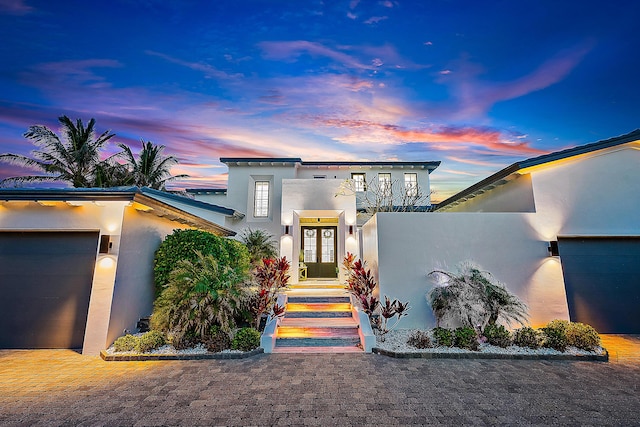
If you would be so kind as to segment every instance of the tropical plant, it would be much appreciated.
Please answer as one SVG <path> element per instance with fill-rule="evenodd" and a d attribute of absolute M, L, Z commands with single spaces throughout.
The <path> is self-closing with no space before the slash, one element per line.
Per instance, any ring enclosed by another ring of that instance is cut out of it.
<path fill-rule="evenodd" d="M 523 324 L 527 323 L 528 315 L 527 306 L 516 296 L 508 291 L 504 285 L 493 278 L 490 273 L 481 271 L 479 267 L 469 261 L 459 265 L 458 274 L 440 270 L 434 270 L 428 274 L 435 279 L 436 285 L 427 293 L 427 299 L 433 310 L 438 326 L 445 324 L 452 326 L 462 325 L 473 328 L 477 326 L 482 329 L 487 325 L 502 321 L 510 325 L 514 321 Z"/>
<path fill-rule="evenodd" d="M 565 320 L 556 320 L 558 319 L 550 321 L 545 327 L 539 329 L 542 331 L 544 339 L 542 346 L 564 352 L 568 346 L 567 333 L 569 322 Z"/>
<path fill-rule="evenodd" d="M 261 265 L 256 266 L 254 273 L 254 281 L 258 286 L 256 291 L 250 299 L 252 304 L 251 309 L 256 323 L 256 327 L 259 328 L 261 318 L 263 314 L 269 314 L 273 317 L 278 317 L 284 315 L 284 307 L 279 306 L 277 303 L 278 294 L 287 288 L 290 277 L 287 273 L 291 265 L 285 257 L 277 259 L 269 258 L 264 259 Z"/>
<path fill-rule="evenodd" d="M 120 352 L 133 351 L 138 341 L 138 339 L 134 335 L 128 334 L 116 339 L 113 344 L 114 349 L 116 352 Z"/>
<path fill-rule="evenodd" d="M 168 282 L 171 271 L 175 268 L 179 261 L 184 259 L 197 262 L 196 252 L 198 251 L 205 255 L 212 254 L 215 258 L 219 266 L 223 268 L 230 267 L 235 270 L 237 275 L 248 277 L 249 265 L 249 255 L 247 249 L 242 243 L 235 240 L 221 237 L 205 231 L 197 230 L 185 230 L 175 229 L 172 234 L 166 236 L 156 252 L 154 260 L 154 277 L 156 296 L 160 294 Z"/>
<path fill-rule="evenodd" d="M 152 350 L 156 349 L 165 344 L 165 338 L 163 333 L 159 331 L 151 330 L 142 335 L 138 337 L 134 350 L 139 353 L 147 353 Z"/>
<path fill-rule="evenodd" d="M 263 259 L 268 258 L 273 258 L 277 257 L 277 245 L 273 238 L 273 236 L 264 230 L 260 229 L 252 230 L 250 227 L 242 231 L 240 235 L 240 240 L 244 243 L 248 250 L 251 264 L 254 265 L 260 264 Z"/>
<path fill-rule="evenodd" d="M 196 262 L 185 259 L 178 261 L 176 268 L 170 273 L 169 280 L 159 297 L 155 301 L 151 321 L 153 329 L 170 332 L 179 341 L 185 336 L 192 336 L 201 343 L 208 337 L 213 326 L 218 326 L 220 330 L 230 336 L 235 323 L 234 317 L 239 311 L 242 303 L 247 294 L 246 277 L 242 271 L 220 264 L 212 254 L 205 255 L 196 250 Z"/>
<path fill-rule="evenodd" d="M 386 334 L 396 326 L 402 317 L 406 316 L 409 309 L 409 302 L 403 303 L 399 302 L 396 298 L 392 302 L 385 294 L 385 304 L 379 304 L 380 308 L 380 314 L 382 318 L 380 326 L 380 331 L 382 335 Z M 388 322 L 392 317 L 397 316 L 395 323 L 389 326 Z"/>
<path fill-rule="evenodd" d="M 372 315 L 378 306 L 379 301 L 373 294 L 377 284 L 370 270 L 366 269 L 366 261 L 356 260 L 354 254 L 347 253 L 342 264 L 346 271 L 347 275 L 347 289 L 361 304 L 365 313 L 370 316 Z"/>
<path fill-rule="evenodd" d="M 477 351 L 479 350 L 479 345 L 477 337 L 476 332 L 474 328 L 468 327 L 458 327 L 453 331 L 454 339 L 454 346 L 459 348 Z"/>
<path fill-rule="evenodd" d="M 172 176 L 170 170 L 172 166 L 179 162 L 174 156 L 167 156 L 163 155 L 165 145 L 156 145 L 149 141 L 146 142 L 141 138 L 141 150 L 136 158 L 128 145 L 124 144 L 117 144 L 123 151 L 117 154 L 118 157 L 123 158 L 134 185 L 141 187 L 149 187 L 155 189 L 164 190 L 167 182 L 177 179 L 189 176 L 184 174 Z"/>
<path fill-rule="evenodd" d="M 30 126 L 24 137 L 32 141 L 38 149 L 32 151 L 32 157 L 15 154 L 0 154 L 0 161 L 6 162 L 42 171 L 46 175 L 32 175 L 8 178 L 0 182 L 3 185 L 11 184 L 16 185 L 24 183 L 62 181 L 70 183 L 74 187 L 91 187 L 95 184 L 97 169 L 101 164 L 100 153 L 106 144 L 115 134 L 106 131 L 96 137 L 95 128 L 95 119 L 91 118 L 86 127 L 83 124 L 81 119 L 77 119 L 75 124 L 65 115 L 58 117 L 61 127 L 61 138 L 46 126 L 40 125 Z"/>

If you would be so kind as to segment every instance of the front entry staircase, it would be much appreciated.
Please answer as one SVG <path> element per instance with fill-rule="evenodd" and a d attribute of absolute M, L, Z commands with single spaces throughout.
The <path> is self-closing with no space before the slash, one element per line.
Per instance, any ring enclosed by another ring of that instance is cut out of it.
<path fill-rule="evenodd" d="M 275 345 L 273 349 L 273 353 L 334 353 L 363 352 L 361 342 L 358 323 L 354 317 L 349 295 L 341 284 L 336 281 L 310 280 L 291 286 L 287 293 L 287 301 L 285 315 L 280 321 L 275 333 Z"/>

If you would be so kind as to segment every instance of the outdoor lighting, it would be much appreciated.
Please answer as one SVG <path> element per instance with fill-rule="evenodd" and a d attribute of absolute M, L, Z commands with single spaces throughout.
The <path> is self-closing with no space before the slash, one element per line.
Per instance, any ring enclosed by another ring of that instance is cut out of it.
<path fill-rule="evenodd" d="M 348 228 L 348 233 L 349 235 L 353 235 L 354 233 L 354 227 L 353 225 L 349 225 Z"/>
<path fill-rule="evenodd" d="M 99 253 L 102 254 L 107 254 L 112 247 L 111 236 L 109 235 L 102 235 L 100 238 Z"/>
<path fill-rule="evenodd" d="M 559 256 L 559 252 L 558 241 L 550 241 L 549 244 L 548 248 L 549 256 Z"/>
<path fill-rule="evenodd" d="M 291 235 L 290 229 L 290 225 L 285 225 L 284 228 L 284 235 Z"/>

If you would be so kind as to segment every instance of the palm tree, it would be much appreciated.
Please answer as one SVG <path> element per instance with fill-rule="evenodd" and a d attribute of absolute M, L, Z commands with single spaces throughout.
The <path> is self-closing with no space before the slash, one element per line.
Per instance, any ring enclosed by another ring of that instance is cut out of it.
<path fill-rule="evenodd" d="M 240 238 L 247 248 L 249 252 L 250 260 L 251 264 L 255 266 L 261 264 L 263 259 L 268 258 L 277 258 L 277 245 L 271 234 L 264 230 L 260 229 L 252 230 L 250 227 L 242 231 Z"/>
<path fill-rule="evenodd" d="M 133 154 L 130 147 L 124 144 L 117 144 L 123 151 L 119 154 L 125 161 L 133 177 L 133 185 L 163 190 L 167 182 L 175 179 L 188 177 L 188 175 L 180 175 L 172 176 L 170 172 L 171 166 L 177 164 L 178 160 L 172 156 L 164 156 L 162 153 L 165 147 L 162 145 L 155 145 L 150 141 L 146 142 L 141 138 L 142 148 L 137 159 Z"/>
<path fill-rule="evenodd" d="M 115 134 L 106 131 L 96 138 L 95 133 L 95 119 L 91 119 L 85 128 L 81 119 L 77 119 L 75 124 L 65 115 L 58 118 L 62 126 L 62 138 L 44 125 L 34 125 L 29 128 L 24 137 L 31 140 L 39 149 L 32 152 L 32 158 L 16 154 L 0 154 L 0 161 L 42 170 L 47 175 L 34 175 L 8 178 L 0 181 L 0 185 L 5 185 L 9 183 L 18 184 L 30 182 L 63 181 L 69 182 L 75 187 L 90 187 L 94 185 L 96 174 L 96 168 L 101 164 L 100 157 L 100 151 Z"/>

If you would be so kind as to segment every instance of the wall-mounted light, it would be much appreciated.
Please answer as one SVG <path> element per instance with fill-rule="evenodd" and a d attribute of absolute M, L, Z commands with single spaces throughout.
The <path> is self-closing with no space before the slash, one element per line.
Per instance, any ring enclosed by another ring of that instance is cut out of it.
<path fill-rule="evenodd" d="M 99 252 L 101 254 L 107 254 L 112 247 L 111 236 L 109 235 L 101 235 L 100 239 Z"/>
<path fill-rule="evenodd" d="M 550 241 L 549 244 L 548 248 L 549 256 L 559 256 L 559 250 L 558 241 Z"/>
<path fill-rule="evenodd" d="M 352 236 L 354 233 L 354 227 L 353 225 L 349 225 L 348 228 L 348 234 Z"/>
<path fill-rule="evenodd" d="M 284 228 L 284 235 L 291 235 L 290 225 L 285 225 Z"/>

